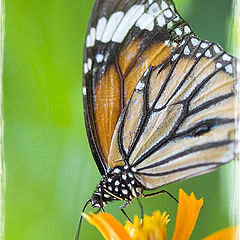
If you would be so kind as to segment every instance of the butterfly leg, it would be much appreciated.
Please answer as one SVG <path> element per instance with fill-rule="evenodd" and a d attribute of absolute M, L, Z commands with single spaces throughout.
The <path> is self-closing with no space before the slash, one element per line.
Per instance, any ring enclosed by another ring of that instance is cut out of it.
<path fill-rule="evenodd" d="M 104 207 L 100 208 L 93 214 L 98 214 L 100 211 L 105 212 L 104 208 L 102 208 Z"/>
<path fill-rule="evenodd" d="M 165 190 L 161 190 L 161 191 L 154 193 L 144 195 L 145 198 L 148 198 L 159 195 L 159 194 L 166 193 L 173 199 L 178 203 L 178 200 L 171 194 L 167 191 Z"/>
<path fill-rule="evenodd" d="M 126 208 L 130 203 L 131 202 L 126 202 L 125 204 L 119 207 L 119 208 L 127 219 L 129 221 L 132 223 L 132 222 L 124 210 L 125 206 Z"/>
<path fill-rule="evenodd" d="M 94 214 L 98 214 L 101 210 L 101 208 L 99 208 L 99 210 L 98 208 L 96 212 L 94 212 Z"/>
<path fill-rule="evenodd" d="M 143 207 L 141 203 L 139 198 L 137 196 L 137 200 L 141 210 L 141 219 L 143 222 L 144 210 L 143 212 Z"/>

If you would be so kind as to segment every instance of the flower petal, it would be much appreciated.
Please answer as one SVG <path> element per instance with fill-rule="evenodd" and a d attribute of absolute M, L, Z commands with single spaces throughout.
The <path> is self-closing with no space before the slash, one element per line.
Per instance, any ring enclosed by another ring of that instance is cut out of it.
<path fill-rule="evenodd" d="M 207 237 L 201 240 L 235 240 L 239 239 L 239 226 L 234 226 L 232 227 L 225 228 L 215 233 L 214 233 Z"/>
<path fill-rule="evenodd" d="M 193 193 L 191 193 L 189 197 L 181 188 L 179 191 L 179 203 L 177 213 L 176 223 L 175 230 L 173 235 L 172 240 L 186 240 L 190 237 L 195 225 L 201 208 L 203 204 L 203 198 L 199 199 L 198 201 Z"/>
<path fill-rule="evenodd" d="M 97 227 L 98 229 L 102 234 L 106 240 L 131 240 L 130 236 L 129 235 L 125 230 L 124 228 L 114 217 L 107 213 L 91 214 L 90 216 L 85 213 L 82 213 L 82 216 L 91 224 Z"/>

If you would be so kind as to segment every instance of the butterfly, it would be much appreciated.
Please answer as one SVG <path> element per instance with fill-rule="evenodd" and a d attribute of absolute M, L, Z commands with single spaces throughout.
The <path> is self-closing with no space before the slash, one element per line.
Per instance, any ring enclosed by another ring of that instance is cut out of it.
<path fill-rule="evenodd" d="M 88 204 L 101 209 L 109 202 L 115 200 L 122 200 L 126 202 L 120 209 L 125 208 L 134 198 L 145 197 L 155 194 L 146 194 L 142 191 L 157 189 L 167 184 L 207 173 L 234 159 L 235 120 L 236 78 L 235 72 L 236 58 L 227 53 L 217 44 L 201 39 L 195 35 L 188 23 L 179 15 L 172 0 L 97 0 L 94 5 L 86 36 L 83 64 L 83 92 L 85 123 L 89 142 L 94 159 L 102 176 L 101 180 L 92 196 L 85 205 L 83 212 Z M 77 233 L 75 239 L 79 238 Z"/>

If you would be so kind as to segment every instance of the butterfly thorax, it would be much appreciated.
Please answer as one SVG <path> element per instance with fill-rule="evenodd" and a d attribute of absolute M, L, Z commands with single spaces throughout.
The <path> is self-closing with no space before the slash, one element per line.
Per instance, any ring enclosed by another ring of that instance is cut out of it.
<path fill-rule="evenodd" d="M 100 208 L 104 206 L 109 202 L 116 200 L 123 200 L 129 203 L 136 197 L 142 196 L 143 189 L 141 185 L 136 178 L 136 168 L 130 168 L 127 166 L 119 166 L 109 170 L 106 175 L 103 176 L 99 184 L 96 189 L 91 198 L 92 206 Z"/>

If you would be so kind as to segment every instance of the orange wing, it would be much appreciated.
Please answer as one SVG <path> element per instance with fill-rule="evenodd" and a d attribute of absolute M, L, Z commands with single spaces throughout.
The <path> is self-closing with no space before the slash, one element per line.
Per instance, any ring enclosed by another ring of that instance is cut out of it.
<path fill-rule="evenodd" d="M 146 69 L 151 65 L 159 65 L 165 61 L 186 35 L 193 34 L 187 23 L 183 21 L 176 11 L 172 1 L 128 1 L 124 0 L 118 1 L 113 1 L 109 0 L 103 1 L 98 0 L 95 4 L 89 25 L 86 40 L 83 69 L 84 73 L 83 78 L 83 86 L 86 128 L 92 152 L 95 160 L 101 173 L 108 167 L 107 162 L 112 137 L 119 117 L 124 107 L 127 103 L 138 81 Z"/>

